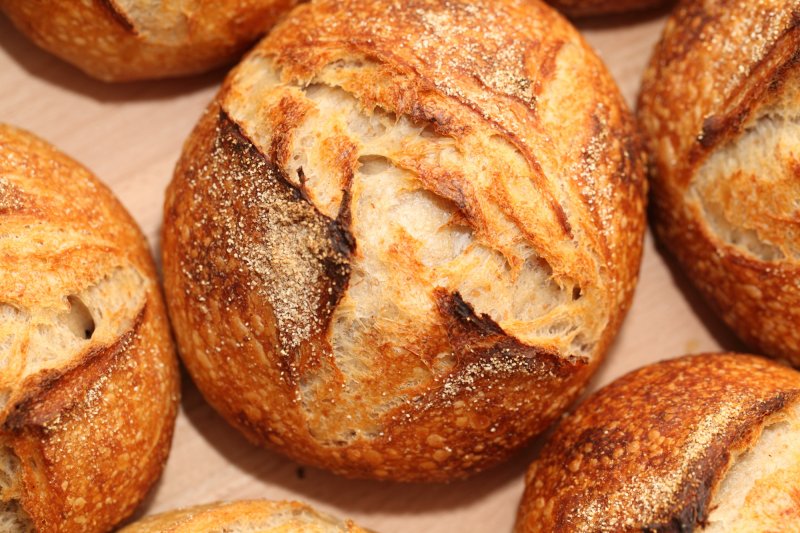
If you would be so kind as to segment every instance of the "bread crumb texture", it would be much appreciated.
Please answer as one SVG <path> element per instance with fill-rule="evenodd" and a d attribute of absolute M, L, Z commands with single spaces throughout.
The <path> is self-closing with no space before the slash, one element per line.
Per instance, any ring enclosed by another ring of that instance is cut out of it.
<path fill-rule="evenodd" d="M 177 369 L 166 318 L 151 259 L 143 235 L 109 190 L 78 164 L 31 134 L 0 124 L 0 527 L 0 531 L 39 531 L 82 532 L 105 531 L 129 515 L 159 475 L 169 449 L 178 396 Z"/>
<path fill-rule="evenodd" d="M 186 145 L 166 201 L 163 244 L 166 289 L 180 347 L 188 368 L 210 402 L 254 441 L 281 449 L 293 458 L 350 475 L 409 480 L 445 480 L 477 471 L 499 460 L 546 427 L 576 397 L 605 352 L 628 306 L 637 277 L 643 230 L 643 155 L 627 109 L 608 72 L 571 26 L 547 6 L 529 2 L 416 0 L 403 2 L 317 1 L 298 8 L 231 73 Z"/>
<path fill-rule="evenodd" d="M 77 66 L 91 76 L 108 81 L 123 81 L 177 76 L 202 72 L 231 61 L 238 56 L 295 4 L 295 0 L 80 0 L 70 2 L 56 0 L 0 0 L 0 7 L 21 31 L 42 48 Z"/>
<path fill-rule="evenodd" d="M 646 73 L 639 101 L 639 117 L 653 161 L 652 172 L 655 228 L 703 294 L 738 335 L 756 350 L 800 364 L 800 229 L 800 69 L 798 65 L 800 42 L 800 1 L 713 0 L 704 2 L 682 2 L 672 15 Z"/>
<path fill-rule="evenodd" d="M 342 521 L 317 511 L 307 505 L 296 502 L 275 502 L 263 500 L 223 502 L 173 511 L 149 517 L 122 529 L 120 533 L 192 533 L 218 531 L 229 533 L 367 533 L 349 520 Z"/>
<path fill-rule="evenodd" d="M 629 531 L 704 531 L 712 532 L 795 531 L 800 507 L 800 453 L 795 445 L 800 435 L 800 375 L 792 369 L 761 358 L 736 354 L 716 354 L 685 357 L 652 365 L 626 375 L 594 394 L 561 424 L 528 471 L 516 531 L 596 532 Z"/>

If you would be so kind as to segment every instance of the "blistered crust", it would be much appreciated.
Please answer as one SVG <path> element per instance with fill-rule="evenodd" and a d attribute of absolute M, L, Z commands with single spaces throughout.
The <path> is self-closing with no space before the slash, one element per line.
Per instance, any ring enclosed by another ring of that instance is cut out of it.
<path fill-rule="evenodd" d="M 714 495 L 736 457 L 754 445 L 766 423 L 797 403 L 800 393 L 800 374 L 770 361 L 746 355 L 725 354 L 685 357 L 652 365 L 626 375 L 594 394 L 560 425 L 528 472 L 525 491 L 518 516 L 517 531 L 692 531 L 705 525 Z"/>
<path fill-rule="evenodd" d="M 15 464 L 9 485 L 0 489 L 0 504 L 11 506 L 37 531 L 106 531 L 129 515 L 160 475 L 169 450 L 178 400 L 177 367 L 165 312 L 145 238 L 113 195 L 85 169 L 31 134 L 0 125 L 0 291 L 0 309 L 11 318 L 0 326 L 0 459 Z"/>
<path fill-rule="evenodd" d="M 320 2 L 299 7 L 232 72 L 188 141 L 167 194 L 163 246 L 166 288 L 181 354 L 207 399 L 253 441 L 278 448 L 292 458 L 348 475 L 406 480 L 444 480 L 467 475 L 499 461 L 543 429 L 575 398 L 604 354 L 628 306 L 637 276 L 643 228 L 642 154 L 625 105 L 604 67 L 567 23 L 548 7 L 524 2 L 442 2 L 436 0 L 384 6 L 366 2 Z"/>
<path fill-rule="evenodd" d="M 644 77 L 638 113 L 652 161 L 654 229 L 685 268 L 691 280 L 738 335 L 756 350 L 800 364 L 800 242 L 797 229 L 800 220 L 794 199 L 798 198 L 797 162 L 798 74 L 800 2 L 718 0 L 711 2 L 682 2 L 672 15 Z"/>
<path fill-rule="evenodd" d="M 67 3 L 56 0 L 1 0 L 0 6 L 19 29 L 38 45 L 76 66 L 91 76 L 107 81 L 122 81 L 179 76 L 206 71 L 235 59 L 240 54 L 295 4 L 294 0 L 209 1 L 205 0 L 178 1 L 130 0 L 92 0 Z"/>
<path fill-rule="evenodd" d="M 309 506 L 298 502 L 275 502 L 263 500 L 251 500 L 249 501 L 223 502 L 176 510 L 146 518 L 123 529 L 120 533 L 192 533 L 210 531 L 224 531 L 232 533 L 256 533 L 262 531 L 280 531 L 306 533 L 366 533 L 350 520 L 342 521 L 318 512 Z"/>

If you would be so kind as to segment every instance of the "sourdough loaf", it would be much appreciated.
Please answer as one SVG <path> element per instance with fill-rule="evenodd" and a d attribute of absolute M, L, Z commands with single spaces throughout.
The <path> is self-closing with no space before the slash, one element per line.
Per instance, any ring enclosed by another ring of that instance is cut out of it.
<path fill-rule="evenodd" d="M 656 232 L 682 265 L 690 279 L 733 330 L 755 350 L 800 364 L 800 189 L 800 62 L 800 0 L 710 0 L 682 2 L 670 19 L 645 75 L 640 97 L 638 114 L 652 160 L 653 215 Z"/>
<path fill-rule="evenodd" d="M 82 166 L 31 134 L 0 124 L 0 532 L 104 532 L 130 514 L 160 474 L 169 450 L 178 398 L 177 365 L 166 316 L 148 248 L 140 230 L 111 192 Z"/>
<path fill-rule="evenodd" d="M 629 305 L 638 273 L 644 224 L 643 154 L 628 111 L 606 68 L 562 16 L 540 2 L 508 0 L 415 0 L 408 2 L 349 0 L 313 2 L 299 7 L 231 73 L 188 140 L 167 194 L 162 255 L 169 306 L 183 360 L 207 400 L 252 441 L 281 450 L 293 459 L 348 475 L 404 480 L 446 480 L 467 475 L 500 461 L 548 426 L 576 398 L 605 353 Z"/>
<path fill-rule="evenodd" d="M 593 395 L 562 423 L 529 470 L 516 530 L 520 532 L 702 531 L 708 533 L 745 533 L 775 531 L 797 531 L 800 524 L 800 407 L 800 373 L 765 359 L 733 353 L 687 357 L 652 365 L 626 375 Z"/>
<path fill-rule="evenodd" d="M 271 27 L 280 16 L 291 8 L 296 0 L 7 0 L 0 0 L 0 9 L 6 13 L 16 26 L 39 46 L 78 67 L 93 77 L 108 81 L 124 81 L 178 76 L 206 71 L 233 60 Z"/>

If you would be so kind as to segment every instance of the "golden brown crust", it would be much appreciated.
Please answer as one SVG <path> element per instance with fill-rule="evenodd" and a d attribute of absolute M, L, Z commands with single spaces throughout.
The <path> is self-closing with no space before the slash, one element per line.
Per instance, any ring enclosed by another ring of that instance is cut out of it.
<path fill-rule="evenodd" d="M 297 502 L 276 502 L 264 500 L 247 500 L 234 502 L 223 502 L 176 510 L 146 518 L 123 529 L 120 533 L 201 533 L 219 531 L 234 533 L 261 532 L 261 531 L 294 533 L 367 533 L 351 521 L 341 521 L 316 511 L 308 505 Z"/>
<path fill-rule="evenodd" d="M 574 30 L 557 13 L 538 3 L 510 1 L 449 2 L 430 0 L 394 3 L 355 1 L 317 2 L 299 7 L 233 71 L 186 144 L 166 197 L 163 246 L 166 289 L 182 357 L 208 401 L 254 442 L 275 447 L 294 459 L 353 476 L 432 481 L 462 477 L 502 460 L 554 420 L 579 393 L 607 349 L 627 309 L 638 273 L 643 225 L 642 154 L 626 107 L 606 70 Z M 531 307 L 542 301 L 541 314 L 492 311 L 492 290 L 516 294 L 528 275 Z M 413 222 L 443 212 L 442 233 L 414 237 Z M 386 206 L 410 192 L 426 207 L 410 216 L 391 213 L 408 205 Z M 471 242 L 462 253 L 449 239 L 439 251 L 445 259 L 428 252 L 443 234 L 464 236 Z M 366 199 L 399 182 L 405 183 L 385 198 Z M 497 261 L 499 281 L 480 269 Z"/>
<path fill-rule="evenodd" d="M 567 15 L 573 17 L 582 17 L 604 15 L 619 14 L 656 8 L 669 4 L 672 0 L 545 0 L 549 3 Z"/>
<path fill-rule="evenodd" d="M 736 454 L 752 446 L 760 434 L 766 420 L 800 400 L 800 374 L 788 368 L 757 357 L 733 354 L 684 357 L 651 365 L 626 375 L 594 394 L 560 425 L 528 472 L 526 487 L 518 516 L 517 531 L 692 531 L 705 523 L 712 498 Z"/>
<path fill-rule="evenodd" d="M 638 114 L 652 159 L 653 209 L 655 229 L 711 304 L 741 338 L 759 351 L 800 363 L 800 276 L 798 212 L 792 203 L 798 196 L 797 166 L 791 152 L 794 119 L 800 106 L 798 95 L 799 2 L 724 0 L 708 2 L 682 2 L 672 15 L 646 72 L 640 96 Z M 749 150 L 750 145 L 767 147 L 760 152 Z"/>
<path fill-rule="evenodd" d="M 180 76 L 206 71 L 233 60 L 239 55 L 294 5 L 295 0 L 192 0 L 188 2 L 141 0 L 93 0 L 77 2 L 65 2 L 58 0 L 0 0 L 0 6 L 19 29 L 38 45 L 80 68 L 89 75 L 107 81 L 123 81 Z"/>
<path fill-rule="evenodd" d="M 82 166 L 26 132 L 0 124 L 0 271 L 10 274 L 0 276 L 0 313 L 10 319 L 0 327 L 0 364 L 4 364 L 0 385 L 0 463 L 11 459 L 18 467 L 10 490 L 0 489 L 0 503 L 16 502 L 37 531 L 79 532 L 106 531 L 131 514 L 161 473 L 170 446 L 178 398 L 178 371 L 165 312 L 152 261 L 144 237 L 116 198 Z M 93 316 L 92 330 L 72 332 L 67 316 L 80 306 Z"/>

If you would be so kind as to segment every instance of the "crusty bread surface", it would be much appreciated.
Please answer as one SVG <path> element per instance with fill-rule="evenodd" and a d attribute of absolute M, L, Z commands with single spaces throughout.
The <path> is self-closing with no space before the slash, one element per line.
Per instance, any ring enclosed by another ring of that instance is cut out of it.
<path fill-rule="evenodd" d="M 528 472 L 516 528 L 517 532 L 673 531 L 742 532 L 795 531 L 800 523 L 800 454 L 796 444 L 800 438 L 800 372 L 759 357 L 736 354 L 709 354 L 680 358 L 651 365 L 622 377 L 593 395 L 560 424 Z"/>
<path fill-rule="evenodd" d="M 178 399 L 177 365 L 165 311 L 146 241 L 133 220 L 110 192 L 82 166 L 29 133 L 0 124 L 0 531 L 105 532 L 130 514 L 160 474 L 169 449 Z"/>
<path fill-rule="evenodd" d="M 501 0 L 414 0 L 409 2 L 318 1 L 299 7 L 231 73 L 187 142 L 167 194 L 163 240 L 166 291 L 179 347 L 190 373 L 213 406 L 254 442 L 277 448 L 294 459 L 352 476 L 431 481 L 462 477 L 498 462 L 549 425 L 578 395 L 606 351 L 628 307 L 638 273 L 644 222 L 643 155 L 624 102 L 606 69 L 571 26 L 552 9 L 538 2 Z"/>
<path fill-rule="evenodd" d="M 567 15 L 573 17 L 583 17 L 603 15 L 610 15 L 637 12 L 645 10 L 652 9 L 670 4 L 672 0 L 545 0 L 549 3 Z"/>
<path fill-rule="evenodd" d="M 277 502 L 261 500 L 223 502 L 173 511 L 148 517 L 122 529 L 119 533 L 214 533 L 218 532 L 233 533 L 367 533 L 348 519 L 343 521 L 318 512 L 306 504 L 295 502 Z"/>
<path fill-rule="evenodd" d="M 234 60 L 238 56 L 295 4 L 294 0 L 0 0 L 0 7 L 21 31 L 42 48 L 73 64 L 91 76 L 107 81 L 125 81 L 186 75 L 205 71 Z"/>
<path fill-rule="evenodd" d="M 800 363 L 800 185 L 798 161 L 800 146 L 800 70 L 798 50 L 800 46 L 800 2 L 776 0 L 711 0 L 703 2 L 685 1 L 673 13 L 643 79 L 638 114 L 652 160 L 653 216 L 657 234 L 681 263 L 690 278 L 729 326 L 756 351 Z"/>

